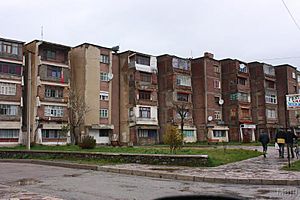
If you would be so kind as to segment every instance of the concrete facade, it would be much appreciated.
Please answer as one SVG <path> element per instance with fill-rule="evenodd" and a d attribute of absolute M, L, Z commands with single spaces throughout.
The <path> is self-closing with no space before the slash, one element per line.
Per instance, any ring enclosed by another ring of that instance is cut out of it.
<path fill-rule="evenodd" d="M 23 112 L 24 120 L 23 127 L 26 131 L 27 123 L 27 112 L 30 112 L 30 123 L 31 141 L 36 143 L 49 144 L 67 144 L 67 137 L 65 136 L 61 138 L 61 130 L 62 126 L 68 124 L 69 120 L 68 102 L 70 83 L 70 74 L 69 55 L 70 47 L 44 41 L 35 40 L 24 45 L 25 59 L 26 57 L 25 74 L 25 82 L 28 86 L 29 82 L 29 78 L 31 75 L 31 84 L 30 111 L 28 111 L 28 103 L 27 98 L 28 94 L 28 90 L 23 91 L 26 98 L 24 98 L 25 112 Z"/>
<path fill-rule="evenodd" d="M 222 90 L 221 86 L 222 80 L 221 66 L 220 62 L 214 59 L 214 55 L 210 53 L 205 53 L 203 57 L 193 59 L 191 64 L 192 74 L 193 96 L 193 114 L 194 122 L 197 128 L 197 139 L 201 141 L 206 140 L 219 142 L 224 141 L 228 141 L 228 128 L 225 124 L 223 118 L 223 114 L 222 109 L 224 102 L 222 95 Z"/>
<path fill-rule="evenodd" d="M 275 136 L 276 129 L 280 127 L 278 117 L 278 100 L 276 79 L 276 75 L 274 66 L 268 64 L 256 62 L 248 63 L 250 71 L 250 83 L 251 91 L 252 113 L 252 117 L 253 121 L 256 125 L 256 139 L 261 131 L 266 131 L 269 135 L 272 140 Z"/>
<path fill-rule="evenodd" d="M 0 38 L 0 145 L 18 144 L 22 142 L 22 135 L 23 137 L 22 128 L 22 115 L 23 105 L 22 90 L 24 86 L 23 71 L 24 66 L 23 47 L 24 42 L 8 39 Z"/>
<path fill-rule="evenodd" d="M 181 118 L 179 112 L 186 112 L 187 116 L 184 119 L 183 134 L 185 142 L 197 142 L 196 129 L 193 119 L 193 101 L 192 97 L 193 89 L 192 91 L 191 68 L 191 63 L 189 59 L 180 58 L 172 55 L 162 55 L 158 57 L 158 62 L 159 102 L 159 112 L 160 134 L 160 141 L 163 141 L 163 136 L 165 131 L 168 124 L 172 124 L 177 125 L 179 130 L 181 130 Z"/>
<path fill-rule="evenodd" d="M 120 102 L 119 106 L 120 110 L 120 142 L 128 144 L 137 144 L 141 145 L 158 143 L 158 97 L 157 68 L 157 62 L 156 57 L 141 53 L 131 51 L 128 51 L 118 54 L 119 58 L 120 75 L 119 79 L 120 91 Z"/>
<path fill-rule="evenodd" d="M 248 67 L 247 63 L 237 60 L 230 59 L 221 60 L 222 72 L 222 93 L 224 101 L 223 111 L 223 115 L 225 123 L 229 125 L 229 141 L 235 141 L 246 142 L 255 141 L 255 132 L 256 126 L 252 120 L 251 96 L 249 67 Z"/>
<path fill-rule="evenodd" d="M 114 112 L 114 117 L 112 115 L 113 111 L 113 107 L 118 109 L 118 104 L 113 106 L 112 101 L 113 99 L 118 98 L 118 92 L 112 90 L 114 79 L 115 81 L 113 70 L 113 55 L 111 49 L 92 44 L 84 43 L 84 44 L 74 47 L 71 51 L 72 84 L 71 88 L 79 94 L 84 94 L 84 100 L 88 110 L 84 118 L 84 124 L 80 129 L 82 135 L 89 135 L 94 137 L 97 144 L 110 144 L 111 140 L 113 134 L 119 135 L 119 132 L 114 131 L 115 124 L 111 122 L 113 118 L 118 118 L 118 113 Z"/>

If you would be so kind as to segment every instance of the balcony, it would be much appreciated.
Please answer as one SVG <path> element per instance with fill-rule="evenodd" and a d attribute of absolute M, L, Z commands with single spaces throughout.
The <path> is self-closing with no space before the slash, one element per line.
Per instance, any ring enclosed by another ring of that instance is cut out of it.
<path fill-rule="evenodd" d="M 129 119 L 131 123 L 131 124 L 140 125 L 158 125 L 158 121 L 157 118 L 153 117 L 154 118 L 145 118 L 132 116 L 132 117 L 129 118 Z"/>

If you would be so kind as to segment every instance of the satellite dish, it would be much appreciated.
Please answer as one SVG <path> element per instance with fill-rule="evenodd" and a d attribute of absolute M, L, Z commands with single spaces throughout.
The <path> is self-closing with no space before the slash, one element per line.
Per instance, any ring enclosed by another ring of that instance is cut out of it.
<path fill-rule="evenodd" d="M 247 66 L 245 64 L 241 63 L 240 66 L 241 69 L 243 69 Z"/>
<path fill-rule="evenodd" d="M 208 121 L 212 121 L 213 119 L 213 117 L 212 116 L 208 116 Z"/>
<path fill-rule="evenodd" d="M 113 79 L 113 74 L 111 73 L 109 73 L 108 76 L 109 81 Z"/>
<path fill-rule="evenodd" d="M 220 99 L 218 103 L 220 104 L 218 105 L 223 105 L 224 104 L 224 100 L 222 99 Z"/>

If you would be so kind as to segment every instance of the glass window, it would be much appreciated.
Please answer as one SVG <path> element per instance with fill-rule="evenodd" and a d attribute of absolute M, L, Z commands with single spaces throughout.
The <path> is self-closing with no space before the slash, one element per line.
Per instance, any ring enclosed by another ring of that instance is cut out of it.
<path fill-rule="evenodd" d="M 100 118 L 108 118 L 108 109 L 100 109 Z"/>
<path fill-rule="evenodd" d="M 3 95 L 16 95 L 16 84 L 8 83 L 6 83 L 0 82 L 0 94 Z"/>
<path fill-rule="evenodd" d="M 47 49 L 46 54 L 47 59 L 55 60 L 56 58 L 56 52 L 51 50 L 48 50 Z"/>
<path fill-rule="evenodd" d="M 101 72 L 100 75 L 100 80 L 103 81 L 109 81 L 108 75 L 109 74 L 105 72 Z"/>
<path fill-rule="evenodd" d="M 275 93 L 267 92 L 265 96 L 265 99 L 266 103 L 275 104 L 277 104 L 277 95 Z"/>
<path fill-rule="evenodd" d="M 151 92 L 149 91 L 139 91 L 139 99 L 146 100 L 151 100 Z"/>
<path fill-rule="evenodd" d="M 220 71 L 220 66 L 216 65 L 214 65 L 214 72 L 216 73 L 220 73 L 221 69 Z"/>
<path fill-rule="evenodd" d="M 146 73 L 140 72 L 140 77 L 142 82 L 151 82 L 151 78 L 153 76 L 149 73 Z"/>
<path fill-rule="evenodd" d="M 107 129 L 100 129 L 99 132 L 99 137 L 109 137 L 109 130 Z"/>
<path fill-rule="evenodd" d="M 0 129 L 0 138 L 19 138 L 19 130 L 17 129 Z"/>
<path fill-rule="evenodd" d="M 191 86 L 191 77 L 189 76 L 177 75 L 176 78 L 176 84 L 182 86 Z"/>
<path fill-rule="evenodd" d="M 142 118 L 151 118 L 151 108 L 149 107 L 139 107 L 139 117 Z"/>
<path fill-rule="evenodd" d="M 215 79 L 213 83 L 214 84 L 214 88 L 220 89 L 221 88 L 220 81 L 216 79 Z"/>
<path fill-rule="evenodd" d="M 221 120 L 222 119 L 221 112 L 222 111 L 215 111 L 215 120 Z"/>
<path fill-rule="evenodd" d="M 100 62 L 102 63 L 109 64 L 110 63 L 109 58 L 109 57 L 110 56 L 101 54 L 100 57 Z"/>
<path fill-rule="evenodd" d="M 0 73 L 4 74 L 17 75 L 21 75 L 21 67 L 23 66 L 16 64 L 10 63 L 0 62 Z"/>
<path fill-rule="evenodd" d="M 45 106 L 44 113 L 45 116 L 54 117 L 63 117 L 64 111 L 62 106 Z"/>
<path fill-rule="evenodd" d="M 50 98 L 63 98 L 63 89 L 64 88 L 60 87 L 46 86 L 45 89 L 45 97 Z"/>
<path fill-rule="evenodd" d="M 61 78 L 63 77 L 61 77 L 62 75 L 62 68 L 58 67 L 51 66 L 47 66 L 47 77 L 58 78 L 56 79 Z"/>
<path fill-rule="evenodd" d="M 184 137 L 194 137 L 195 136 L 194 131 L 195 130 L 183 130 L 183 133 Z"/>
<path fill-rule="evenodd" d="M 276 119 L 277 117 L 276 110 L 274 109 L 266 109 L 267 118 L 272 119 Z"/>
<path fill-rule="evenodd" d="M 177 93 L 177 101 L 183 101 L 188 102 L 189 100 L 189 94 L 181 93 Z"/>
<path fill-rule="evenodd" d="M 16 116 L 18 113 L 18 106 L 14 105 L 12 105 L 0 104 L 0 115 Z"/>
<path fill-rule="evenodd" d="M 185 70 L 189 70 L 190 68 L 190 62 L 189 64 L 188 60 L 186 60 L 178 58 L 173 58 L 172 60 L 172 64 L 173 68 L 176 68 Z"/>
<path fill-rule="evenodd" d="M 142 138 L 146 138 L 149 137 L 149 130 L 145 129 L 139 129 L 138 132 L 138 137 Z"/>
<path fill-rule="evenodd" d="M 246 85 L 247 81 L 247 79 L 245 78 L 238 78 L 238 84 L 242 85 Z"/>
<path fill-rule="evenodd" d="M 61 130 L 57 129 L 42 129 L 42 138 L 55 139 L 59 138 L 60 133 L 61 135 Z"/>
<path fill-rule="evenodd" d="M 275 70 L 273 66 L 270 65 L 266 65 L 265 63 L 264 68 L 264 73 L 268 75 L 275 76 Z"/>
<path fill-rule="evenodd" d="M 136 55 L 136 63 L 138 64 L 150 66 L 150 57 L 140 55 Z"/>
<path fill-rule="evenodd" d="M 109 93 L 107 92 L 102 91 L 101 93 L 100 91 L 100 100 L 103 100 L 108 101 L 109 99 Z"/>
<path fill-rule="evenodd" d="M 241 118 L 249 118 L 250 116 L 250 110 L 245 108 L 241 108 Z"/>
<path fill-rule="evenodd" d="M 295 79 L 296 79 L 296 75 L 295 72 L 292 72 L 292 78 Z"/>
<path fill-rule="evenodd" d="M 275 82 L 273 81 L 266 80 L 266 82 L 265 83 L 267 88 L 275 89 Z"/>
<path fill-rule="evenodd" d="M 18 45 L 17 44 L 13 44 L 12 47 L 12 54 L 17 55 L 18 55 Z"/>
<path fill-rule="evenodd" d="M 213 136 L 216 137 L 226 137 L 226 131 L 224 130 L 213 130 Z"/>

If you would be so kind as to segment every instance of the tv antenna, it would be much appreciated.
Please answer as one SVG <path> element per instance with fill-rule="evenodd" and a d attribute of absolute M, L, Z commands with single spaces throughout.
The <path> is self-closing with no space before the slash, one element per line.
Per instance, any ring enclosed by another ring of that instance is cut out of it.
<path fill-rule="evenodd" d="M 41 26 L 41 39 L 43 42 L 43 26 Z"/>

